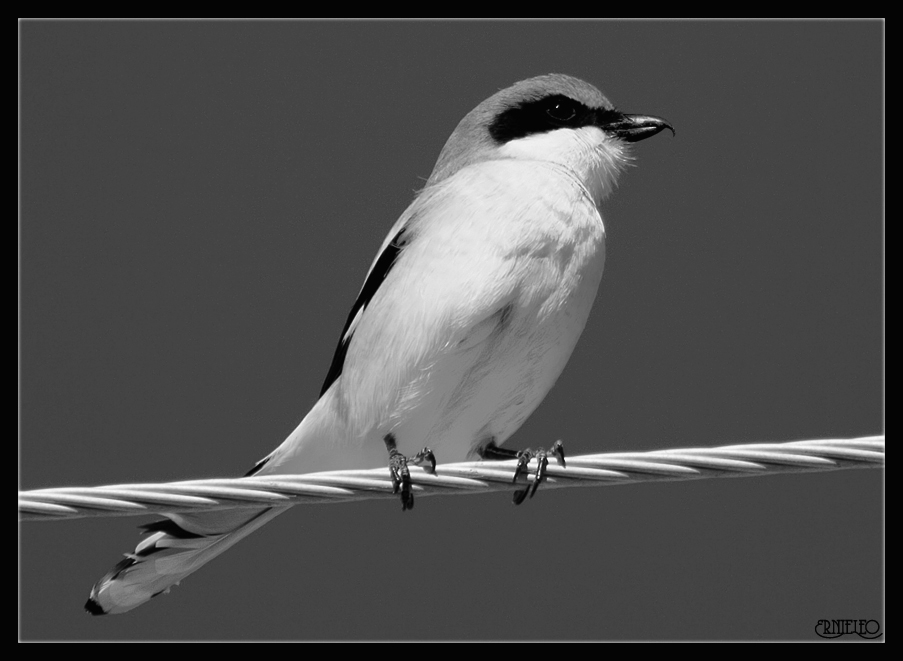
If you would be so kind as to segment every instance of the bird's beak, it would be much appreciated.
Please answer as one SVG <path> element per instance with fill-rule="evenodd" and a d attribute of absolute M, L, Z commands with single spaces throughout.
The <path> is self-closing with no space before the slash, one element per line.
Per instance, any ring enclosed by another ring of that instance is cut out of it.
<path fill-rule="evenodd" d="M 637 142 L 653 136 L 665 129 L 671 130 L 673 136 L 675 132 L 672 126 L 665 120 L 659 117 L 618 113 L 608 116 L 598 125 L 601 129 L 626 142 Z"/>

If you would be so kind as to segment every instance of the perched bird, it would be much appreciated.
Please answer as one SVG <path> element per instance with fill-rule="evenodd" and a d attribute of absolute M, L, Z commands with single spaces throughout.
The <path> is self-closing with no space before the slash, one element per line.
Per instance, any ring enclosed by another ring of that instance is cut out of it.
<path fill-rule="evenodd" d="M 524 80 L 489 97 L 464 117 L 446 143 L 425 186 L 387 234 L 349 315 L 317 403 L 285 441 L 251 470 L 255 475 L 294 474 L 336 469 L 380 467 L 388 461 L 405 510 L 414 506 L 406 460 L 455 462 L 478 456 L 488 458 L 538 455 L 543 462 L 548 451 L 525 454 L 499 447 L 522 425 L 555 384 L 585 326 L 602 275 L 605 258 L 605 231 L 598 205 L 614 189 L 618 175 L 630 160 L 628 144 L 673 128 L 661 118 L 618 112 L 596 87 L 574 77 L 554 73 Z M 92 614 L 124 613 L 160 594 L 286 509 L 270 508 L 173 515 L 144 527 L 148 536 L 93 588 L 85 608 Z M 558 444 L 551 451 L 564 461 Z"/>

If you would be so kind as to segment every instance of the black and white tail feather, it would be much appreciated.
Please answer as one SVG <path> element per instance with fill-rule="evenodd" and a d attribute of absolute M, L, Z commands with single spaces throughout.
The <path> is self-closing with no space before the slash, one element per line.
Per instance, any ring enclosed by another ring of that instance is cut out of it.
<path fill-rule="evenodd" d="M 94 586 L 85 605 L 86 610 L 93 615 L 124 613 L 169 590 L 173 586 L 245 537 L 283 512 L 285 508 L 270 508 L 262 510 L 241 509 L 199 514 L 172 515 L 168 518 L 142 526 L 147 537 Z"/>

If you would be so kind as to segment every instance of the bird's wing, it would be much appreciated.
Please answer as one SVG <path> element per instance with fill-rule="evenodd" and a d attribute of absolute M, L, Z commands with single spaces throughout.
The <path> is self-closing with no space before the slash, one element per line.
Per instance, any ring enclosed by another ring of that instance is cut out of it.
<path fill-rule="evenodd" d="M 518 231 L 510 226 L 529 218 L 530 202 L 517 195 L 503 195 L 493 183 L 470 168 L 423 192 L 405 214 L 405 221 L 385 243 L 382 253 L 376 259 L 346 326 L 330 372 L 334 380 L 342 376 L 339 386 L 352 431 L 362 432 L 385 421 L 400 398 L 406 397 L 442 357 L 453 353 L 475 357 L 479 352 L 469 351 L 489 338 L 506 317 L 501 313 L 516 299 L 530 261 L 523 258 Z M 455 363 L 466 371 L 466 357 Z"/>
<path fill-rule="evenodd" d="M 411 234 L 406 222 L 399 222 L 387 238 L 370 269 L 363 285 L 349 313 L 320 393 L 321 397 L 342 373 L 345 359 L 356 325 L 373 297 L 395 264 L 406 244 L 410 242 Z M 408 220 L 405 216 L 401 220 Z"/>

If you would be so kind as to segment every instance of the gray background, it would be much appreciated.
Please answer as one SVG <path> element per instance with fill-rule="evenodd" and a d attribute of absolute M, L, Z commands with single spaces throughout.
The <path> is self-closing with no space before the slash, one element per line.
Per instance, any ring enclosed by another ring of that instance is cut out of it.
<path fill-rule="evenodd" d="M 355 22 L 20 22 L 20 488 L 238 476 L 279 443 L 313 404 L 349 307 L 383 236 L 423 182 L 445 140 L 463 114 L 498 89 L 536 73 L 565 72 L 594 82 L 623 110 L 664 116 L 677 128 L 636 146 L 636 161 L 604 208 L 609 240 L 607 271 L 587 329 L 556 389 L 509 444 L 522 447 L 564 439 L 570 454 L 878 434 L 883 431 L 883 24 L 876 22 Z M 127 616 L 91 618 L 81 610 L 91 584 L 137 542 L 137 519 L 114 518 L 20 525 L 20 637 L 28 639 L 811 639 L 821 618 L 883 619 L 883 472 L 869 471 L 542 492 L 518 509 L 506 494 L 422 499 L 411 514 L 389 501 L 297 507 L 158 599 Z"/>

